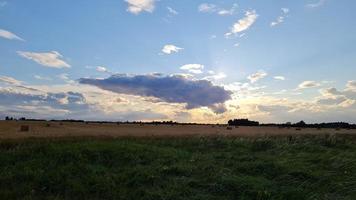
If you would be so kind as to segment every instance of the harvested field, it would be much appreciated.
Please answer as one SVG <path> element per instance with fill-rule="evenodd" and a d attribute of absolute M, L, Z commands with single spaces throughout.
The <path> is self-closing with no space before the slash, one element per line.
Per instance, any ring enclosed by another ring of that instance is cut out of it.
<path fill-rule="evenodd" d="M 233 127 L 229 128 L 225 125 L 171 125 L 159 125 L 137 124 L 126 124 L 106 123 L 102 124 L 98 123 L 62 122 L 40 122 L 18 121 L 0 121 L 0 139 L 36 138 L 57 137 L 142 137 L 153 136 L 162 137 L 166 136 L 170 137 L 191 136 L 241 136 L 246 137 L 267 136 L 290 135 L 303 135 L 308 134 L 312 135 L 329 134 L 352 134 L 356 135 L 356 130 L 354 129 L 349 130 L 345 129 L 322 129 L 306 128 L 298 129 L 294 128 L 262 127 L 244 127 L 242 126 L 237 128 Z M 29 126 L 29 131 L 25 132 L 21 131 L 21 126 Z"/>

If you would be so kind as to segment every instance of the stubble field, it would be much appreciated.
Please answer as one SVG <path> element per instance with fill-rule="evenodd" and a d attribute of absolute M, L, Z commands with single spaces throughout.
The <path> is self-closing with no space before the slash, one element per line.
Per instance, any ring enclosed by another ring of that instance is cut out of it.
<path fill-rule="evenodd" d="M 198 125 L 164 125 L 98 124 L 46 122 L 13 122 L 0 122 L 0 199 L 111 199 L 184 200 L 188 199 L 201 200 L 224 199 L 277 199 L 284 200 L 293 199 L 297 200 L 304 199 L 356 199 L 356 136 L 354 130 L 316 129 L 281 129 L 274 127 L 234 127 L 230 131 L 226 126 Z M 21 125 L 29 125 L 29 132 L 20 132 Z"/>

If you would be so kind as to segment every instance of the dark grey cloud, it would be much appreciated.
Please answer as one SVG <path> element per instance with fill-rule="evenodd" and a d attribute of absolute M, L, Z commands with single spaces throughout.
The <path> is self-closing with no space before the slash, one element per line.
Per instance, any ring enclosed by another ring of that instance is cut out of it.
<path fill-rule="evenodd" d="M 209 80 L 193 80 L 185 78 L 181 76 L 165 76 L 158 74 L 151 74 L 149 75 L 137 75 L 133 76 L 125 75 L 114 75 L 106 79 L 101 79 L 83 78 L 79 80 L 79 83 L 97 86 L 102 89 L 118 93 L 142 96 L 147 97 L 155 97 L 160 99 L 163 101 L 171 103 L 186 103 L 186 108 L 189 109 L 201 107 L 209 107 L 215 112 L 220 113 L 226 110 L 223 105 L 223 103 L 231 98 L 231 92 L 226 90 L 222 87 L 213 85 Z"/>
<path fill-rule="evenodd" d="M 35 113 L 40 110 L 36 110 L 27 111 L 23 109 L 18 109 L 18 107 L 29 106 L 40 108 L 47 107 L 47 108 L 63 110 L 64 111 L 68 111 L 68 113 L 80 113 L 84 111 L 88 110 L 89 106 L 86 102 L 85 97 L 81 93 L 71 92 L 54 93 L 38 94 L 34 94 L 15 92 L 3 90 L 0 93 L 0 105 L 6 105 L 6 109 L 2 110 L 3 113 L 7 112 L 8 113 L 17 113 L 25 115 L 23 116 L 28 116 Z M 55 116 L 54 112 L 52 116 Z"/>
<path fill-rule="evenodd" d="M 330 97 L 324 97 L 317 100 L 318 105 L 319 104 L 330 105 L 336 105 L 341 103 L 349 99 L 345 98 L 347 97 L 341 96 L 337 96 L 332 98 Z"/>

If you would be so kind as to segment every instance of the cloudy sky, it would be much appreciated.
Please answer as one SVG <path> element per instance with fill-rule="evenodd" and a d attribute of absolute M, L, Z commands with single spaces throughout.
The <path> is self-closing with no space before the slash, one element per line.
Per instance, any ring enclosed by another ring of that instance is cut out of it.
<path fill-rule="evenodd" d="M 0 118 L 7 116 L 55 119 L 118 120 L 172 120 L 182 122 L 224 122 L 232 118 L 248 118 L 265 122 L 282 122 L 304 120 L 308 122 L 337 121 L 356 122 L 356 4 L 355 0 L 273 0 L 269 1 L 225 0 L 104 0 L 72 0 L 50 1 L 0 0 Z"/>

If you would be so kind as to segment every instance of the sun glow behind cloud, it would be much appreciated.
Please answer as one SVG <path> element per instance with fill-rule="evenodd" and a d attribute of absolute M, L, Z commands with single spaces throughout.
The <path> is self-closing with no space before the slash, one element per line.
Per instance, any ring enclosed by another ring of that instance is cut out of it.
<path fill-rule="evenodd" d="M 347 34 L 354 32 L 352 28 L 344 26 L 351 20 L 342 12 L 326 23 L 331 26 L 337 21 L 341 29 L 334 30 L 337 37 L 321 30 L 327 30 L 326 24 L 319 23 L 320 30 L 311 30 L 301 31 L 305 27 L 312 27 L 314 21 L 320 21 L 320 15 L 312 13 L 322 10 L 326 13 L 331 10 L 328 6 L 333 4 L 323 0 L 280 4 L 270 4 L 261 2 L 257 4 L 213 1 L 181 3 L 173 1 L 143 0 L 122 0 L 112 4 L 97 2 L 86 6 L 91 10 L 90 15 L 79 9 L 68 10 L 68 15 L 56 18 L 49 14 L 39 17 L 31 16 L 27 19 L 15 20 L 0 29 L 0 52 L 3 56 L 0 60 L 0 112 L 18 116 L 23 115 L 41 118 L 43 117 L 130 120 L 175 120 L 189 122 L 226 122 L 228 118 L 246 117 L 267 122 L 280 122 L 304 119 L 322 121 L 338 119 L 348 119 L 355 120 L 356 83 L 351 76 L 354 56 L 352 51 L 344 51 L 353 48 L 344 44 L 351 44 L 355 37 Z M 10 2 L 0 9 L 6 20 L 15 14 L 7 15 L 12 10 L 2 11 L 15 5 Z M 42 9 L 52 13 L 50 3 L 44 2 Z M 324 46 L 333 47 L 333 57 L 328 50 Z M 321 34 L 331 40 L 325 41 L 319 38 Z M 333 66 L 339 66 L 341 71 L 333 70 Z M 344 34 L 339 30 L 350 30 Z M 72 6 L 79 6 L 75 1 Z M 106 5 L 117 5 L 112 8 Z M 77 18 L 69 20 L 73 15 Z M 40 31 L 41 26 L 47 28 Z M 262 5 L 267 7 L 261 10 Z"/>

